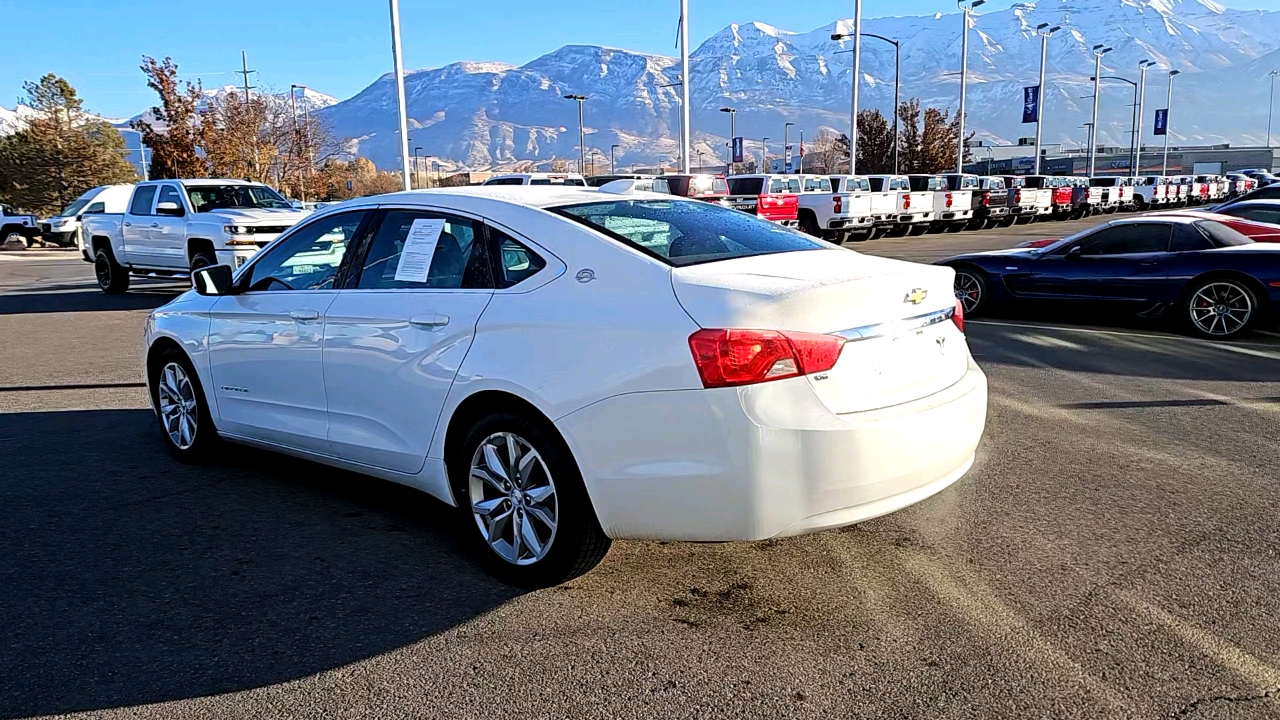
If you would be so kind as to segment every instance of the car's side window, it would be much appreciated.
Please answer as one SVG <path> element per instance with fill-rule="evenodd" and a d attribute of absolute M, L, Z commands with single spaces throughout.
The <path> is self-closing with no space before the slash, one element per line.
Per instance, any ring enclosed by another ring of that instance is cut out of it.
<path fill-rule="evenodd" d="M 1170 247 L 1170 252 L 1183 252 L 1212 249 L 1215 245 L 1203 231 L 1189 223 L 1175 226 Z"/>
<path fill-rule="evenodd" d="M 1136 223 L 1106 228 L 1083 239 L 1077 244 L 1081 249 L 1081 254 L 1087 256 L 1101 256 L 1143 253 L 1164 252 L 1168 250 L 1170 242 L 1171 225 L 1164 223 Z"/>
<path fill-rule="evenodd" d="M 161 186 L 157 203 L 170 202 L 177 204 L 181 208 L 185 208 L 181 194 L 174 186 L 168 185 Z"/>
<path fill-rule="evenodd" d="M 1223 210 L 1223 213 L 1259 222 L 1280 225 L 1280 209 L 1271 209 L 1263 207 L 1238 207 L 1232 208 L 1230 207 Z"/>
<path fill-rule="evenodd" d="M 152 209 L 157 190 L 156 185 L 137 187 L 130 204 L 129 214 L 137 216 L 146 216 L 152 214 Z"/>
<path fill-rule="evenodd" d="M 427 211 L 391 210 L 386 213 L 369 243 L 357 285 L 358 289 L 473 289 L 493 287 L 492 275 L 483 245 L 479 224 L 469 219 Z M 414 244 L 405 249 L 414 232 Z"/>
<path fill-rule="evenodd" d="M 355 211 L 322 218 L 296 230 L 281 242 L 271 248 L 250 267 L 247 288 L 249 292 L 294 290 L 319 290 L 332 289 L 344 256 L 366 216 L 368 211 Z"/>
<path fill-rule="evenodd" d="M 532 276 L 544 268 L 546 264 L 545 260 L 532 250 L 514 239 L 505 233 L 490 226 L 488 230 L 489 239 L 494 251 L 496 271 L 496 288 L 509 288 Z"/>
<path fill-rule="evenodd" d="M 105 205 L 102 201 L 89 204 L 81 214 L 101 214 L 105 213 Z"/>

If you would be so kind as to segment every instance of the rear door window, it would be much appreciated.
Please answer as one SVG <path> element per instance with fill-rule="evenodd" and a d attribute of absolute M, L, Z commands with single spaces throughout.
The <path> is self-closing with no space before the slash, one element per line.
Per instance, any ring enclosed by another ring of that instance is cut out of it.
<path fill-rule="evenodd" d="M 728 180 L 729 188 L 729 194 L 734 195 L 759 195 L 763 193 L 764 182 L 762 178 L 731 178 Z"/>
<path fill-rule="evenodd" d="M 152 214 L 152 209 L 157 191 L 157 186 L 151 185 L 149 186 L 142 186 L 137 188 L 130 203 L 129 214 L 139 216 L 146 216 Z"/>
<path fill-rule="evenodd" d="M 492 278 L 479 230 L 481 226 L 469 219 L 427 211 L 391 210 L 386 213 L 368 245 L 357 284 L 358 289 L 471 289 L 492 287 Z M 427 261 L 418 265 L 414 252 L 403 253 L 416 221 L 443 221 L 443 226 L 436 226 L 440 231 Z M 415 263 L 415 268 L 408 267 L 410 262 Z"/>
<path fill-rule="evenodd" d="M 747 256 L 818 249 L 823 245 L 802 235 L 751 215 L 708 203 L 683 201 L 621 200 L 567 206 L 555 209 L 557 213 L 601 232 L 613 239 L 676 267 Z"/>

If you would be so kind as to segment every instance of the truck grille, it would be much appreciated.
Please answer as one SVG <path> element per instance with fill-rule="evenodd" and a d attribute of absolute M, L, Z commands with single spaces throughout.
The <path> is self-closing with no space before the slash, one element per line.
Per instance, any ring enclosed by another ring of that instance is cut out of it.
<path fill-rule="evenodd" d="M 278 234 L 283 232 L 291 226 L 252 226 L 248 228 L 251 234 Z"/>

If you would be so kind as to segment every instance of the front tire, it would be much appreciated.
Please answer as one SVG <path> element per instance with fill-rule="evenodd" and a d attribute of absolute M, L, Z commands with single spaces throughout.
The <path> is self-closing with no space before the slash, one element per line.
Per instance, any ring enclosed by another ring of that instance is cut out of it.
<path fill-rule="evenodd" d="M 162 437 L 171 455 L 182 463 L 199 464 L 208 460 L 219 440 L 199 378 L 186 354 L 174 347 L 164 351 L 151 367 L 149 374 L 151 398 L 158 419 Z"/>
<path fill-rule="evenodd" d="M 1230 340 L 1246 334 L 1257 319 L 1260 307 L 1256 293 L 1245 283 L 1237 279 L 1220 277 L 1206 279 L 1194 285 L 1188 293 L 1183 305 L 1184 316 L 1192 333 L 1203 338 L 1215 340 Z"/>
<path fill-rule="evenodd" d="M 118 264 L 108 248 L 104 247 L 99 249 L 95 255 L 94 265 L 95 275 L 100 288 L 105 294 L 122 294 L 128 290 L 130 282 L 130 276 L 128 270 Z"/>
<path fill-rule="evenodd" d="M 198 251 L 192 256 L 190 264 L 190 269 L 193 273 L 205 267 L 209 267 L 217 264 L 217 259 L 209 251 Z"/>
<path fill-rule="evenodd" d="M 481 418 L 471 427 L 448 467 L 459 504 L 468 521 L 463 523 L 477 554 L 492 573 L 507 583 L 528 588 L 543 588 L 563 583 L 590 570 L 603 559 L 611 543 L 599 524 L 577 467 L 562 439 L 517 412 L 502 410 Z"/>
<path fill-rule="evenodd" d="M 989 307 L 989 284 L 985 275 L 982 271 L 970 266 L 955 267 L 954 289 L 956 298 L 961 304 L 966 318 L 975 315 Z"/>

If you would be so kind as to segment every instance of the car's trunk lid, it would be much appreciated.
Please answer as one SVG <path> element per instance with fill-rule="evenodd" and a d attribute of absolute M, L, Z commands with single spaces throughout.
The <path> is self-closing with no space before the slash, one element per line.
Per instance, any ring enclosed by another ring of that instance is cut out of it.
<path fill-rule="evenodd" d="M 672 279 L 677 298 L 696 323 L 705 328 L 764 329 L 839 334 L 847 341 L 833 370 L 809 376 L 815 391 L 834 413 L 858 412 L 898 404 L 934 393 L 958 381 L 967 369 L 967 348 L 948 314 L 954 305 L 953 271 L 947 267 L 915 264 L 833 249 L 781 253 L 720 261 L 674 269 Z"/>

